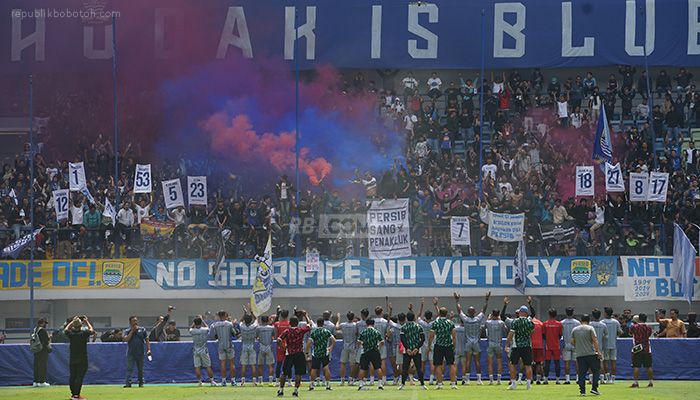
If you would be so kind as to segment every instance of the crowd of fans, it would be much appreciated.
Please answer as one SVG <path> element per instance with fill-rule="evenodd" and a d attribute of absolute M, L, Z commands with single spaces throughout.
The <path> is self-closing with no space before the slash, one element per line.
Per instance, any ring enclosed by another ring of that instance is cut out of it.
<path fill-rule="evenodd" d="M 413 255 L 512 255 L 516 249 L 510 244 L 493 240 L 487 237 L 488 211 L 525 213 L 528 255 L 568 255 L 671 254 L 673 221 L 682 225 L 690 237 L 699 237 L 693 222 L 700 221 L 699 154 L 689 130 L 697 124 L 700 100 L 690 73 L 682 67 L 674 77 L 662 69 L 654 79 L 632 66 L 622 66 L 605 80 L 588 73 L 561 79 L 538 69 L 526 74 L 516 70 L 487 77 L 467 77 L 460 74 L 444 82 L 435 71 L 425 80 L 398 70 L 378 70 L 381 86 L 357 73 L 343 81 L 338 89 L 346 93 L 377 93 L 377 119 L 387 127 L 405 134 L 406 152 L 385 171 L 359 171 L 354 183 L 364 186 L 367 199 L 409 198 Z M 37 258 L 110 257 L 120 255 L 171 257 L 214 257 L 221 243 L 219 231 L 231 230 L 225 241 L 228 258 L 250 258 L 263 247 L 269 231 L 272 235 L 276 256 L 294 256 L 316 247 L 325 257 L 366 256 L 365 242 L 360 238 L 359 226 L 326 240 L 317 238 L 322 214 L 365 214 L 367 203 L 362 199 L 345 199 L 334 189 L 322 187 L 302 191 L 297 208 L 296 189 L 286 175 L 281 177 L 270 194 L 252 198 L 241 192 L 234 178 L 210 181 L 209 205 L 165 210 L 159 181 L 184 177 L 191 171 L 209 168 L 204 161 L 163 161 L 153 168 L 153 194 L 133 194 L 134 165 L 152 161 L 139 158 L 130 143 L 115 155 L 110 140 L 101 136 L 91 143 L 79 141 L 77 154 L 70 160 L 47 159 L 40 150 L 35 158 L 34 203 L 34 228 L 45 227 L 37 243 Z M 630 202 L 624 192 L 587 198 L 562 197 L 562 172 L 573 165 L 590 164 L 591 143 L 600 110 L 604 109 L 614 131 L 615 161 L 621 164 L 623 173 L 660 170 L 671 174 L 667 203 Z M 1 179 L 0 243 L 6 245 L 31 229 L 29 146 L 11 164 L 4 164 Z M 68 162 L 84 161 L 88 190 L 96 200 L 92 205 L 81 192 L 71 192 L 70 218 L 57 223 L 51 191 L 68 187 Z M 450 245 L 449 216 L 470 216 L 472 245 L 455 248 Z M 143 242 L 139 228 L 144 218 L 173 225 L 174 233 L 161 241 Z M 543 227 L 573 224 L 575 235 L 555 243 L 540 240 Z M 116 222 L 103 212 L 107 201 L 117 208 Z M 483 95 L 483 123 L 479 111 L 481 91 Z M 120 174 L 114 182 L 115 156 Z"/>

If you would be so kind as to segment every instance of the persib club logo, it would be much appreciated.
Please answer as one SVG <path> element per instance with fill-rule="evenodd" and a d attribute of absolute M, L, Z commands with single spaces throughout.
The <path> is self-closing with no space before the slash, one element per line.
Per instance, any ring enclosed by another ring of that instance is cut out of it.
<path fill-rule="evenodd" d="M 585 285 L 590 281 L 592 273 L 591 260 L 586 260 L 581 259 L 577 260 L 571 260 L 571 277 L 574 283 L 578 285 Z"/>
<path fill-rule="evenodd" d="M 116 286 L 121 283 L 124 275 L 124 263 L 120 262 L 115 262 L 112 261 L 108 262 L 103 262 L 102 269 L 102 280 L 106 285 L 111 287 Z"/>

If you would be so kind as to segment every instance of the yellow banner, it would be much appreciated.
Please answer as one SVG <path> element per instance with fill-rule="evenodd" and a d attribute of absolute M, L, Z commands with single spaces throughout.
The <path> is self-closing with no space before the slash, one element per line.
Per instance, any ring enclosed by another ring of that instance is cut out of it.
<path fill-rule="evenodd" d="M 33 285 L 35 289 L 113 289 L 138 288 L 140 284 L 140 259 L 85 259 L 83 260 L 36 260 L 33 264 Z M 26 290 L 29 286 L 29 260 L 2 260 L 0 264 L 0 290 Z"/>

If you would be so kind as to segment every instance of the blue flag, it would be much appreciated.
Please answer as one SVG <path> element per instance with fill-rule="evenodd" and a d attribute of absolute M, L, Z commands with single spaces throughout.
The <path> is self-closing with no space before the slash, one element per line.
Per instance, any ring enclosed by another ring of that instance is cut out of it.
<path fill-rule="evenodd" d="M 2 257 L 8 257 L 15 258 L 35 239 L 38 234 L 43 228 L 39 228 L 33 232 L 21 237 L 3 249 L 2 253 Z"/>
<path fill-rule="evenodd" d="M 273 285 L 272 254 L 271 233 L 269 233 L 264 255 L 255 257 L 255 261 L 259 263 L 255 279 L 252 290 L 251 301 L 251 309 L 255 315 L 260 315 L 266 312 L 271 306 L 273 294 Z"/>
<path fill-rule="evenodd" d="M 592 159 L 603 165 L 604 162 L 612 163 L 613 158 L 612 155 L 612 145 L 609 125 L 606 116 L 604 107 L 601 107 L 599 118 L 596 130 Z"/>
<path fill-rule="evenodd" d="M 526 281 L 527 273 L 528 275 L 527 259 L 525 247 L 524 240 L 521 239 L 519 243 L 514 262 L 514 287 L 523 294 L 525 293 Z"/>
<path fill-rule="evenodd" d="M 673 263 L 671 269 L 673 279 L 680 283 L 682 295 L 691 304 L 694 293 L 694 276 L 696 251 L 691 242 L 680 225 L 674 223 Z"/>

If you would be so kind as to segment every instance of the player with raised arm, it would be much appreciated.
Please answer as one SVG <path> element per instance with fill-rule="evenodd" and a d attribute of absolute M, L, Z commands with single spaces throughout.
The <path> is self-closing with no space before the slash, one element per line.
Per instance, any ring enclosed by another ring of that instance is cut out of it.
<path fill-rule="evenodd" d="M 614 384 L 616 375 L 617 345 L 617 338 L 623 333 L 621 327 L 620 323 L 617 319 L 613 318 L 613 309 L 609 307 L 604 307 L 604 314 L 605 318 L 601 321 L 607 326 L 607 340 L 602 348 L 603 356 L 603 367 L 604 379 L 603 383 Z"/>
<path fill-rule="evenodd" d="M 480 346 L 481 328 L 484 322 L 486 312 L 491 292 L 489 290 L 485 297 L 485 303 L 480 313 L 476 315 L 476 309 L 471 305 L 467 310 L 467 314 L 463 314 L 460 302 L 459 304 L 460 297 L 457 293 L 453 293 L 456 302 L 457 310 L 464 325 L 465 336 L 466 370 L 464 374 L 465 379 L 465 384 L 468 385 L 471 368 L 471 360 L 473 358 L 477 374 L 477 385 L 482 385 L 480 357 Z"/>
<path fill-rule="evenodd" d="M 286 379 L 292 377 L 292 370 L 294 370 L 295 386 L 293 397 L 298 397 L 298 390 L 301 384 L 302 376 L 306 374 L 306 362 L 304 352 L 304 336 L 311 331 L 311 325 L 306 313 L 302 312 L 304 318 L 307 324 L 303 326 L 299 326 L 299 320 L 296 315 L 290 318 L 289 323 L 290 327 L 280 334 L 278 340 L 278 344 L 285 353 L 283 372 L 280 378 L 280 387 L 277 393 L 278 398 L 284 396 L 284 390 Z"/>
<path fill-rule="evenodd" d="M 202 386 L 202 376 L 201 369 L 202 367 L 206 368 L 210 381 L 210 386 L 218 386 L 213 377 L 213 371 L 211 367 L 211 361 L 207 345 L 208 341 L 209 329 L 207 325 L 203 320 L 201 314 L 200 316 L 195 317 L 189 331 L 193 341 L 193 354 L 195 373 L 198 382 L 198 386 Z"/>
<path fill-rule="evenodd" d="M 522 305 L 518 311 L 519 317 L 513 320 L 506 342 L 506 352 L 510 354 L 510 362 L 509 367 L 511 379 L 511 383 L 507 389 L 514 390 L 517 388 L 516 377 L 516 367 L 521 360 L 526 371 L 527 389 L 531 390 L 532 370 L 532 351 L 531 334 L 534 329 L 534 325 L 529 316 L 530 311 L 528 305 Z M 510 350 L 512 345 L 512 353 Z"/>
<path fill-rule="evenodd" d="M 417 322 L 423 329 L 425 337 L 428 337 L 432 324 L 433 313 L 430 309 L 423 312 L 424 308 L 425 299 L 421 297 L 421 305 L 418 314 L 418 318 Z M 433 358 L 432 350 L 429 346 L 427 340 L 425 340 L 421 349 L 421 354 L 424 365 L 430 365 L 430 371 L 429 384 L 432 385 L 435 379 L 435 367 L 432 362 Z M 412 305 L 409 305 L 409 310 L 412 311 Z M 421 314 L 425 318 L 420 318 Z"/>
<path fill-rule="evenodd" d="M 230 365 L 231 381 L 231 385 L 235 387 L 236 383 L 235 354 L 232 343 L 232 339 L 237 336 L 238 332 L 233 322 L 229 321 L 229 314 L 222 310 L 217 313 L 219 320 L 212 324 L 211 330 L 213 331 L 217 339 L 218 355 L 220 362 L 221 386 L 226 386 L 227 373 L 226 368 L 227 360 Z"/>
<path fill-rule="evenodd" d="M 495 358 L 497 367 L 496 384 L 501 385 L 503 369 L 503 351 L 502 342 L 504 337 L 507 333 L 508 329 L 505 323 L 501 318 L 500 311 L 494 308 L 485 323 L 486 327 L 486 333 L 488 342 L 487 351 L 487 360 L 488 364 L 487 368 L 489 376 L 489 385 L 494 385 L 493 362 Z"/>

